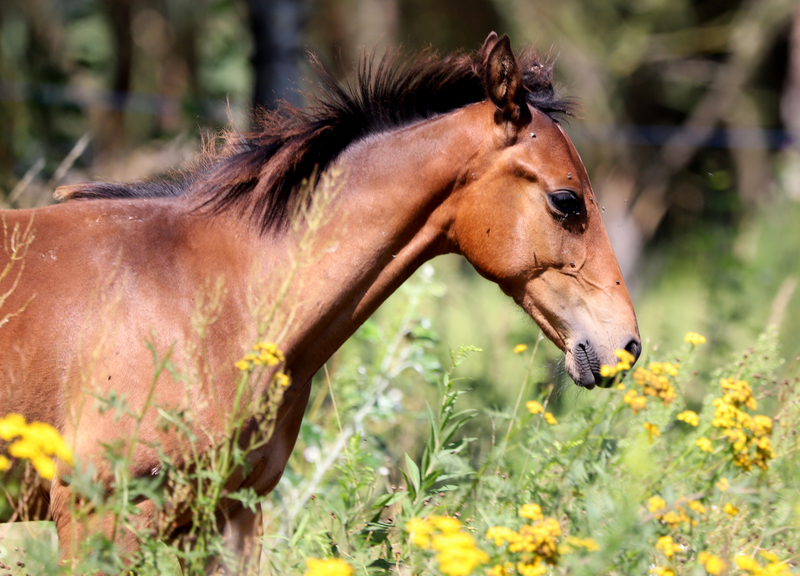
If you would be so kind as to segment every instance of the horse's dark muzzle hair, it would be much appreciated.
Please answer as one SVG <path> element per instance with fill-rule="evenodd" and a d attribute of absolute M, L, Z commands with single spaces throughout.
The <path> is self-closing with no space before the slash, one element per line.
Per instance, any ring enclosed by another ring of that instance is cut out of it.
<path fill-rule="evenodd" d="M 579 385 L 588 389 L 592 389 L 597 385 L 601 385 L 603 380 L 600 371 L 601 364 L 598 358 L 594 348 L 588 340 L 583 340 L 577 344 L 574 355 L 580 371 L 580 380 Z"/>
<path fill-rule="evenodd" d="M 600 373 L 601 363 L 595 350 L 590 341 L 586 340 L 582 340 L 577 345 L 574 352 L 574 356 L 580 372 L 580 381 L 576 383 L 580 386 L 590 390 L 597 386 L 607 388 L 611 386 L 613 379 L 602 377 Z M 632 337 L 624 348 L 628 352 L 634 357 L 634 362 L 639 358 L 642 349 L 640 341 L 636 337 Z"/>

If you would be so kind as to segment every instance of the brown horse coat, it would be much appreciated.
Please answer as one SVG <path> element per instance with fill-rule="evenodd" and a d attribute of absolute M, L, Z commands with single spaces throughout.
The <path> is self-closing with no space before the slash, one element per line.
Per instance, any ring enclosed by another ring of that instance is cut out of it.
<path fill-rule="evenodd" d="M 615 363 L 614 349 L 641 350 L 635 316 L 582 161 L 553 115 L 569 109 L 553 92 L 549 69 L 531 54 L 513 55 L 508 40 L 492 34 L 477 56 L 457 55 L 441 59 L 427 52 L 405 67 L 388 57 L 373 71 L 367 65 L 351 93 L 326 78 L 327 88 L 311 111 L 293 110 L 266 117 L 263 132 L 235 140 L 227 150 L 194 170 L 163 181 L 127 184 L 91 183 L 60 191 L 68 202 L 41 209 L 2 212 L 6 241 L 0 264 L 11 269 L 1 280 L 0 335 L 0 415 L 13 412 L 56 426 L 73 446 L 79 463 L 94 462 L 104 482 L 100 443 L 133 438 L 135 421 L 99 412 L 92 395 L 119 394 L 134 411 L 147 405 L 194 410 L 194 429 L 206 447 L 220 438 L 231 412 L 237 372 L 233 365 L 260 339 L 275 340 L 286 355 L 284 370 L 292 375 L 270 442 L 251 457 L 253 472 L 233 475 L 229 487 L 251 486 L 261 495 L 275 488 L 295 442 L 314 373 L 379 305 L 424 262 L 441 253 L 462 253 L 483 276 L 499 284 L 567 355 L 566 368 L 577 384 L 590 388 L 600 382 L 599 365 Z M 139 426 L 132 467 L 133 475 L 153 474 L 159 465 L 153 442 L 179 457 L 178 439 L 156 428 L 156 410 L 150 407 Z M 67 470 L 61 463 L 61 475 L 49 485 L 50 507 L 64 551 L 70 548 L 69 486 L 62 479 Z M 232 548 L 244 548 L 257 522 L 254 514 L 232 502 L 219 515 Z M 147 340 L 162 359 L 168 352 L 179 372 L 192 376 L 190 384 L 178 382 L 165 370 L 153 384 L 154 362 Z M 315 165 L 323 173 L 309 212 L 291 218 L 309 204 L 298 192 L 303 178 L 313 178 Z M 152 502 L 139 503 L 145 525 L 154 514 Z M 264 394 L 269 380 L 253 385 L 253 395 Z M 319 201 L 321 187 L 335 191 Z"/>

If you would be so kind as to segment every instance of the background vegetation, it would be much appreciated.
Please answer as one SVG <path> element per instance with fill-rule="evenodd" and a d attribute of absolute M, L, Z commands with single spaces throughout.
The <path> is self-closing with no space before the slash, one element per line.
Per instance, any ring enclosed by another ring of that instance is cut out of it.
<path fill-rule="evenodd" d="M 54 186 L 97 178 L 125 180 L 147 176 L 191 160 L 203 134 L 227 124 L 227 103 L 239 128 L 246 128 L 253 100 L 270 106 L 278 95 L 303 103 L 291 86 L 303 87 L 303 50 L 311 49 L 344 78 L 361 53 L 399 44 L 413 50 L 430 43 L 442 51 L 477 48 L 491 29 L 558 57 L 556 80 L 582 103 L 580 116 L 566 126 L 587 166 L 603 208 L 606 225 L 633 296 L 647 352 L 656 356 L 680 347 L 686 330 L 702 332 L 709 340 L 685 383 L 688 406 L 699 409 L 710 390 L 712 371 L 731 362 L 734 352 L 749 349 L 768 325 L 778 326 L 774 343 L 789 360 L 800 356 L 800 300 L 795 295 L 800 267 L 800 8 L 791 0 L 563 0 L 559 2 L 504 0 L 9 0 L 0 4 L 0 206 L 23 207 L 49 204 Z M 424 295 L 399 294 L 328 364 L 342 423 L 378 443 L 369 462 L 387 488 L 403 485 L 404 453 L 419 461 L 428 431 L 424 422 L 425 400 L 437 402 L 435 386 L 452 349 L 470 343 L 484 349 L 459 369 L 473 390 L 458 401 L 481 411 L 465 425 L 472 442 L 462 450 L 477 470 L 502 435 L 528 366 L 511 352 L 515 344 L 537 345 L 538 328 L 461 259 L 450 257 L 436 260 L 423 279 Z M 320 464 L 313 450 L 330 453 L 330 442 L 342 442 L 326 379 L 320 375 L 293 464 L 272 503 L 279 508 L 293 501 L 294 519 L 330 477 L 320 473 L 316 485 L 306 483 Z M 599 393 L 581 394 L 567 382 L 557 349 L 543 341 L 530 368 L 526 400 L 553 388 L 549 407 L 557 417 L 607 402 Z M 418 355 L 391 368 L 384 349 L 397 337 L 399 344 L 414 340 Z M 276 538 L 291 539 L 298 525 L 274 527 Z M 404 315 L 411 297 L 416 316 L 413 322 Z M 397 376 L 410 365 L 418 376 Z"/>

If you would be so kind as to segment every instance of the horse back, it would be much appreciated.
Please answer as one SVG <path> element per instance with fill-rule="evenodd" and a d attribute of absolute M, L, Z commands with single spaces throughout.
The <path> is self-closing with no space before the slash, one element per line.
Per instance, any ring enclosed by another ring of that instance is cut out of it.
<path fill-rule="evenodd" d="M 113 394 L 123 398 L 131 411 L 141 410 L 153 383 L 156 365 L 168 356 L 187 370 L 233 373 L 231 358 L 242 345 L 235 339 L 207 338 L 214 330 L 229 334 L 239 333 L 244 312 L 241 308 L 242 247 L 232 245 L 231 231 L 197 218 L 177 199 L 151 200 L 77 200 L 41 209 L 1 212 L 5 238 L 0 262 L 0 336 L 0 415 L 17 411 L 30 420 L 48 422 L 76 441 L 76 452 L 96 450 L 97 441 L 130 433 L 123 417 L 102 416 L 96 406 Z M 192 402 L 192 394 L 174 382 L 167 370 L 159 377 L 153 402 L 166 406 L 181 406 Z M 197 335 L 203 314 L 199 302 L 212 302 L 204 335 Z M 147 436 L 157 436 L 151 421 L 142 432 Z M 202 357 L 202 362 L 188 362 L 188 357 Z M 77 428 L 91 430 L 78 435 Z"/>

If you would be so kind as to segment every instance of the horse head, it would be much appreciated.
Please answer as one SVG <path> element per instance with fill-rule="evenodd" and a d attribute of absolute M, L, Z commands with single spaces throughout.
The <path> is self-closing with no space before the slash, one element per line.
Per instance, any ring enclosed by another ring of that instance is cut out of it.
<path fill-rule="evenodd" d="M 545 68 L 535 63 L 532 70 L 521 70 L 506 36 L 498 39 L 494 32 L 486 41 L 477 61 L 488 98 L 483 115 L 494 143 L 489 152 L 475 155 L 457 195 L 458 208 L 451 239 L 481 275 L 494 281 L 536 321 L 546 335 L 566 354 L 566 370 L 577 384 L 590 389 L 604 381 L 600 374 L 601 364 L 617 365 L 616 350 L 624 349 L 637 358 L 642 350 L 637 323 L 630 297 L 602 221 L 601 213 L 583 164 L 573 144 L 556 119 L 531 102 L 531 88 L 538 74 L 550 74 Z"/>

